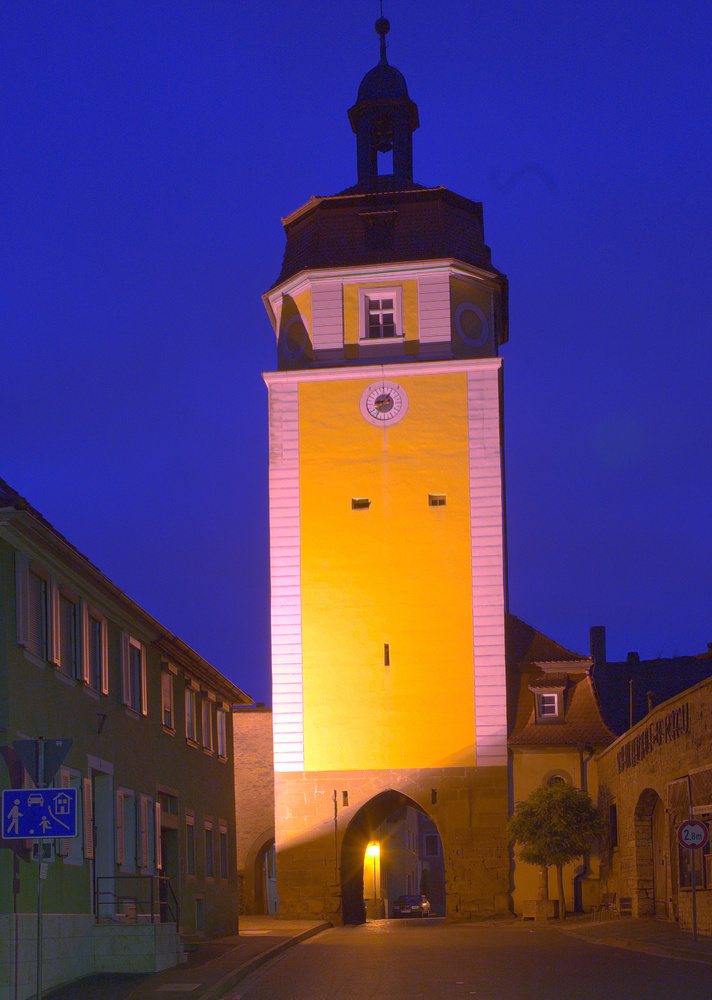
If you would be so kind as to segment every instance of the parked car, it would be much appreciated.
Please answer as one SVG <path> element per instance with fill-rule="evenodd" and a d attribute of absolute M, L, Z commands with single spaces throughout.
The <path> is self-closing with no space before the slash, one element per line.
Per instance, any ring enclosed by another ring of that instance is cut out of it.
<path fill-rule="evenodd" d="M 420 917 L 426 917 L 430 915 L 431 909 L 430 903 L 424 895 L 401 895 L 396 900 L 393 906 L 392 915 L 394 918 L 411 916 Z"/>

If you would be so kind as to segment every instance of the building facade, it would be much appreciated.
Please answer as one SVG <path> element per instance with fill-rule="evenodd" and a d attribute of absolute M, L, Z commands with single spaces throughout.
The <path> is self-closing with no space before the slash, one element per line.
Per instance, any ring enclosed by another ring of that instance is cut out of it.
<path fill-rule="evenodd" d="M 0 779 L 4 789 L 32 787 L 32 778 L 18 754 L 18 741 L 71 739 L 71 746 L 54 777 L 55 786 L 78 790 L 80 836 L 49 842 L 50 862 L 44 889 L 44 988 L 100 971 L 157 971 L 183 958 L 177 930 L 188 936 L 220 936 L 237 931 L 237 889 L 232 706 L 250 698 L 127 597 L 6 483 L 0 481 L 0 700 L 2 706 Z M 0 851 L 0 936 L 7 944 L 0 967 L 0 999 L 23 1000 L 35 991 L 35 921 L 38 867 L 29 841 L 5 840 Z"/>
<path fill-rule="evenodd" d="M 264 299 L 277 338 L 278 370 L 264 375 L 269 390 L 273 693 L 277 874 L 281 914 L 358 922 L 364 918 L 363 852 L 382 822 L 409 805 L 431 818 L 442 841 L 449 917 L 464 918 L 509 906 L 509 859 L 505 828 L 508 810 L 504 620 L 506 607 L 501 365 L 497 349 L 507 338 L 507 284 L 484 242 L 481 205 L 441 188 L 425 188 L 412 182 L 412 135 L 419 118 L 401 74 L 385 58 L 386 21 L 380 20 L 381 61 L 364 79 L 349 114 L 357 145 L 358 184 L 338 195 L 313 199 L 284 220 L 287 241 L 282 273 Z M 392 156 L 392 173 L 378 173 L 378 152 Z"/>
<path fill-rule="evenodd" d="M 700 934 L 712 936 L 712 874 L 709 845 L 694 852 L 695 874 L 693 883 L 693 853 L 678 842 L 677 829 L 688 819 L 700 820 L 709 827 L 712 816 L 712 678 L 708 678 L 658 705 L 598 756 L 601 807 L 609 818 L 609 835 L 604 846 L 602 876 L 606 889 L 621 898 L 630 898 L 633 915 L 678 920 L 683 929 L 692 930 L 692 887 L 696 888 L 697 929 Z M 703 654 L 698 661 L 709 660 L 709 654 Z"/>

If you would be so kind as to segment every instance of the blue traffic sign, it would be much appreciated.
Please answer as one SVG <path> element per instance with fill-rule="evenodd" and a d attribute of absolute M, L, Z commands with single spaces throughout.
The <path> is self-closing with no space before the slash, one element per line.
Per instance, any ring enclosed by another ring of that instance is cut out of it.
<path fill-rule="evenodd" d="M 9 839 L 69 838 L 77 835 L 77 789 L 70 788 L 52 789 L 5 789 L 2 794 L 2 838 Z"/>

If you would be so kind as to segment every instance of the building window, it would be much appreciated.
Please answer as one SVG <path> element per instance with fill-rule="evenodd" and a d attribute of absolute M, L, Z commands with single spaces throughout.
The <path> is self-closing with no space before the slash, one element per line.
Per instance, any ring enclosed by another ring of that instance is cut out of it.
<path fill-rule="evenodd" d="M 539 708 L 539 714 L 541 717 L 554 716 L 558 715 L 558 698 L 556 694 L 542 694 L 538 696 Z"/>
<path fill-rule="evenodd" d="M 228 848 L 227 829 L 221 826 L 219 832 L 219 847 L 220 869 L 220 876 L 222 879 L 227 880 L 229 876 L 228 865 Z"/>
<path fill-rule="evenodd" d="M 164 727 L 172 731 L 175 731 L 174 720 L 173 693 L 173 674 L 167 669 L 163 669 L 161 676 L 162 708 L 162 723 Z"/>
<path fill-rule="evenodd" d="M 195 899 L 196 915 L 196 932 L 200 934 L 204 933 L 205 929 L 204 900 L 201 896 Z"/>
<path fill-rule="evenodd" d="M 433 507 L 446 506 L 446 495 L 440 495 L 428 494 L 428 502 L 429 506 Z"/>
<path fill-rule="evenodd" d="M 554 723 L 563 721 L 563 698 L 564 692 L 563 687 L 559 690 L 554 691 L 550 690 L 541 691 L 531 687 L 534 694 L 535 712 L 535 718 L 537 723 Z"/>
<path fill-rule="evenodd" d="M 567 782 L 565 777 L 561 774 L 553 774 L 547 779 L 546 783 L 547 787 L 559 787 L 566 786 Z"/>
<path fill-rule="evenodd" d="M 134 872 L 136 863 L 136 822 L 135 799 L 134 792 L 126 789 L 118 789 L 116 795 L 116 834 L 115 838 L 116 852 L 116 862 L 121 868 L 123 872 Z"/>
<path fill-rule="evenodd" d="M 212 824 L 206 823 L 204 828 L 205 838 L 205 878 L 214 878 L 214 855 L 213 832 Z"/>
<path fill-rule="evenodd" d="M 194 817 L 186 815 L 186 840 L 185 867 L 186 875 L 191 876 L 195 876 L 195 846 L 194 823 Z"/>
<path fill-rule="evenodd" d="M 343 790 L 342 793 L 342 806 L 344 807 L 348 807 L 349 801 L 349 794 L 347 790 Z"/>
<path fill-rule="evenodd" d="M 617 812 L 617 808 L 616 804 L 611 804 L 609 810 L 609 820 L 610 842 L 611 847 L 614 848 L 618 846 L 618 833 Z"/>
<path fill-rule="evenodd" d="M 63 675 L 74 679 L 77 675 L 77 631 L 79 618 L 78 613 L 78 603 L 74 597 L 59 588 L 56 584 L 52 584 L 52 593 L 53 613 L 52 617 L 53 661 Z"/>
<path fill-rule="evenodd" d="M 84 683 L 95 691 L 108 694 L 108 636 L 106 619 L 83 604 L 83 623 L 84 643 L 83 676 Z"/>
<path fill-rule="evenodd" d="M 218 709 L 216 714 L 217 722 L 217 751 L 220 758 L 227 759 L 227 719 L 225 709 Z"/>
<path fill-rule="evenodd" d="M 362 319 L 362 325 L 360 331 L 360 339 L 370 341 L 374 340 L 395 339 L 403 336 L 402 323 L 402 296 L 400 287 L 387 289 L 371 289 L 359 291 L 360 314 Z"/>
<path fill-rule="evenodd" d="M 185 695 L 186 736 L 189 741 L 197 744 L 197 692 L 191 687 L 187 687 Z"/>
<path fill-rule="evenodd" d="M 144 646 L 134 638 L 125 633 L 122 637 L 122 677 L 123 701 L 126 706 L 139 714 L 147 715 L 146 668 L 146 658 Z"/>
<path fill-rule="evenodd" d="M 213 751 L 212 705 L 210 698 L 204 694 L 202 704 L 202 736 L 204 749 L 211 752 Z"/>
<path fill-rule="evenodd" d="M 435 834 L 429 834 L 425 836 L 425 852 L 426 856 L 436 856 L 439 854 L 438 843 L 439 837 Z"/>
<path fill-rule="evenodd" d="M 28 571 L 27 627 L 27 649 L 32 653 L 42 659 L 47 659 L 48 580 L 32 569 Z"/>
<path fill-rule="evenodd" d="M 371 504 L 370 499 L 366 498 L 352 498 L 351 503 L 351 509 L 356 510 L 369 509 Z"/>

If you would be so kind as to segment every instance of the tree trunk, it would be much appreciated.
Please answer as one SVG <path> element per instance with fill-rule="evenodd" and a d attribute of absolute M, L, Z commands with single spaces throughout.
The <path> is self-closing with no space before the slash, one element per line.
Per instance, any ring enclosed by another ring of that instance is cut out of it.
<path fill-rule="evenodd" d="M 557 880 L 559 900 L 559 918 L 563 919 L 566 915 L 563 880 L 563 865 L 559 864 L 557 866 Z"/>
<path fill-rule="evenodd" d="M 548 867 L 543 865 L 539 868 L 538 897 L 539 900 L 549 900 L 548 874 Z"/>

